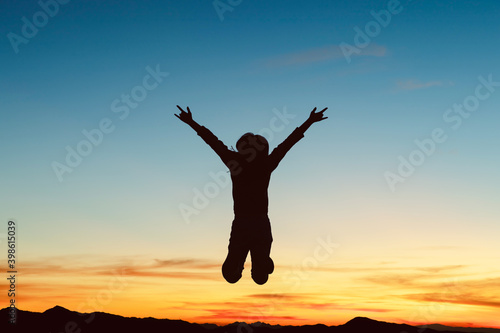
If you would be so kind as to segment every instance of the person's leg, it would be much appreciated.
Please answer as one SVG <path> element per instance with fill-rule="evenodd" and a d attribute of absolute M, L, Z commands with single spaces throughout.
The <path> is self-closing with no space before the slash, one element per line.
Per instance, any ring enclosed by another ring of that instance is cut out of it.
<path fill-rule="evenodd" d="M 228 249 L 228 254 L 222 266 L 222 273 L 227 282 L 232 283 L 236 283 L 241 278 L 245 260 L 249 251 L 248 234 L 241 222 L 234 219 L 232 226 Z"/>
<path fill-rule="evenodd" d="M 252 237 L 250 243 L 250 248 L 252 263 L 252 279 L 258 284 L 262 284 L 266 283 L 268 279 L 268 275 L 274 271 L 274 264 L 270 256 L 271 245 L 273 240 L 272 237 L 270 222 L 267 216 L 258 219 L 255 223 L 255 228 L 252 233 Z"/>

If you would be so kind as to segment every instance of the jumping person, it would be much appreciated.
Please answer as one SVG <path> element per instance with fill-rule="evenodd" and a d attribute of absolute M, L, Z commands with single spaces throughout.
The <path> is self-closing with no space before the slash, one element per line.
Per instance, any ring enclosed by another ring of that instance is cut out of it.
<path fill-rule="evenodd" d="M 308 118 L 301 126 L 297 128 L 280 144 L 269 155 L 269 144 L 263 136 L 250 133 L 243 134 L 236 144 L 236 151 L 228 149 L 211 131 L 194 121 L 189 106 L 185 112 L 181 107 L 177 106 L 181 113 L 175 116 L 195 130 L 198 135 L 211 147 L 229 169 L 233 185 L 232 192 L 234 203 L 234 219 L 232 224 L 227 257 L 222 267 L 222 274 L 229 283 L 235 283 L 241 278 L 245 260 L 250 250 L 252 265 L 251 275 L 253 280 L 258 284 L 266 283 L 269 275 L 274 271 L 274 264 L 270 256 L 272 238 L 270 222 L 268 216 L 268 188 L 271 174 L 285 155 L 295 143 L 304 137 L 304 132 L 314 123 L 328 118 L 323 115 L 327 108 L 317 112 L 315 107 L 311 112 Z"/>

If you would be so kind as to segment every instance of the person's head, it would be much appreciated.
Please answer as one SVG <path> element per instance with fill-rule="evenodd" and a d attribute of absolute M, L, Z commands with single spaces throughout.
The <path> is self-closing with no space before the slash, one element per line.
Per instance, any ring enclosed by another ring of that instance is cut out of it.
<path fill-rule="evenodd" d="M 239 153 L 244 154 L 249 154 L 249 157 L 253 156 L 257 158 L 261 157 L 268 156 L 269 152 L 269 145 L 267 140 L 263 136 L 249 132 L 242 135 L 239 139 L 236 144 L 236 148 Z"/>

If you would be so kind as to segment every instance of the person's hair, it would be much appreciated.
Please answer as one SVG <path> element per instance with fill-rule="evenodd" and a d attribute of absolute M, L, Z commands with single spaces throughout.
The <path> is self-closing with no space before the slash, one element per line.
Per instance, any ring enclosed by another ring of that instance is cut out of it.
<path fill-rule="evenodd" d="M 264 137 L 260 135 L 249 132 L 248 132 L 244 134 L 237 140 L 236 147 L 237 151 L 241 153 L 241 150 L 244 149 L 244 146 L 250 143 L 250 138 L 255 138 L 257 142 L 257 146 L 251 146 L 256 149 L 256 152 L 258 156 L 267 156 L 269 153 L 269 144 L 265 137 Z"/>

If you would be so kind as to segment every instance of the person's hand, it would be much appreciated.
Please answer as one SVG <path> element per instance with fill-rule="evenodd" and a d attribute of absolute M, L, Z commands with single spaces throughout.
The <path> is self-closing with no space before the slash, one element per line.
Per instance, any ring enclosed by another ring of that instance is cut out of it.
<path fill-rule="evenodd" d="M 189 124 L 193 122 L 192 114 L 188 106 L 187 108 L 187 112 L 183 110 L 180 106 L 177 105 L 177 108 L 181 111 L 179 115 L 175 114 L 174 115 L 182 121 L 186 123 L 187 124 Z"/>
<path fill-rule="evenodd" d="M 317 122 L 327 119 L 329 117 L 324 117 L 324 112 L 329 108 L 324 108 L 323 110 L 316 112 L 315 112 L 317 108 L 315 107 L 311 112 L 309 117 L 309 121 L 314 122 L 312 123 Z"/>

